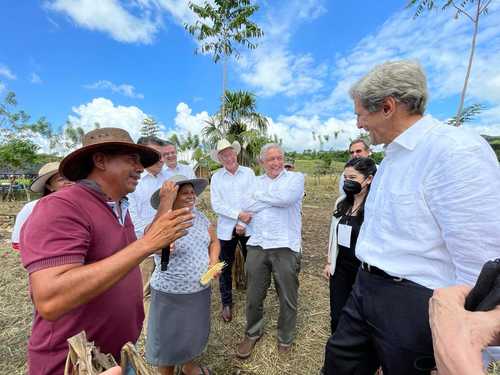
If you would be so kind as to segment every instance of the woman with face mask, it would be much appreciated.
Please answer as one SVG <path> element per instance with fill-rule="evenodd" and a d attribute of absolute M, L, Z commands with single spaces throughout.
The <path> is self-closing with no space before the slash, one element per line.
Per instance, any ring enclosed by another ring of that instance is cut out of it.
<path fill-rule="evenodd" d="M 339 198 L 336 202 L 330 228 L 328 258 L 324 270 L 324 276 L 329 280 L 330 290 L 331 324 L 331 334 L 336 330 L 341 312 L 351 292 L 360 263 L 355 254 L 355 247 L 360 228 L 363 222 L 364 214 L 364 206 L 370 186 L 377 169 L 375 162 L 370 158 L 355 158 L 347 162 L 344 168 L 344 179 L 343 190 L 346 195 Z"/>

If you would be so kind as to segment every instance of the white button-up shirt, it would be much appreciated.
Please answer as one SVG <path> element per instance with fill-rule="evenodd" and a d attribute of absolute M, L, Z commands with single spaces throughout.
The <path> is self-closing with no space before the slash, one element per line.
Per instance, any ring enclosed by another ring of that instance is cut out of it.
<path fill-rule="evenodd" d="M 177 163 L 176 167 L 174 168 L 170 168 L 165 165 L 163 169 L 163 171 L 167 177 L 167 179 L 175 175 L 182 175 L 188 178 L 188 179 L 192 179 L 196 178 L 192 168 L 188 165 Z"/>
<path fill-rule="evenodd" d="M 217 225 L 217 237 L 222 240 L 231 240 L 232 236 L 233 230 L 238 222 L 238 218 L 239 214 L 242 210 L 243 201 L 251 194 L 251 189 L 255 176 L 253 170 L 247 167 L 239 166 L 235 173 L 232 174 L 224 168 L 220 169 L 213 174 L 210 187 L 211 202 L 212 208 L 218 216 Z"/>
<path fill-rule="evenodd" d="M 150 199 L 153 193 L 160 188 L 167 179 L 172 176 L 167 173 L 167 168 L 163 167 L 161 171 L 156 176 L 151 174 L 146 169 L 141 175 L 141 177 L 135 191 L 128 195 L 129 203 L 129 211 L 134 225 L 137 238 L 142 238 L 146 227 L 148 225 L 152 222 L 156 214 L 156 210 L 150 205 Z"/>
<path fill-rule="evenodd" d="M 359 259 L 383 270 L 392 275 L 408 279 L 431 289 L 462 283 L 473 285 L 484 263 L 500 256 L 500 168 L 496 157 L 491 148 L 482 137 L 466 130 L 442 124 L 427 115 L 405 131 L 386 147 L 385 156 L 372 183 L 365 207 L 365 218 L 357 241 L 356 254 Z"/>
<path fill-rule="evenodd" d="M 266 175 L 256 176 L 251 195 L 242 209 L 255 213 L 248 227 L 250 238 L 247 245 L 260 246 L 264 249 L 286 247 L 296 252 L 301 252 L 301 209 L 304 192 L 304 174 L 283 170 L 277 177 L 273 179 Z"/>

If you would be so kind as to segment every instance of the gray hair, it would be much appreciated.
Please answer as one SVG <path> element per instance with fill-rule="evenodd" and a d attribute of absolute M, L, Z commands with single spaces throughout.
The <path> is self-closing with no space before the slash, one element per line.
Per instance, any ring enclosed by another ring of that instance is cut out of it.
<path fill-rule="evenodd" d="M 277 149 L 282 153 L 280 154 L 284 155 L 284 152 L 282 148 L 279 144 L 275 143 L 267 143 L 269 144 L 265 144 L 261 149 L 259 156 L 259 161 L 262 162 L 263 162 L 266 154 L 270 149 Z"/>
<path fill-rule="evenodd" d="M 408 114 L 424 114 L 428 97 L 426 77 L 419 63 L 414 61 L 403 60 L 401 61 L 386 62 L 377 66 L 352 86 L 349 93 L 353 99 L 358 98 L 365 109 L 370 112 L 376 112 L 381 109 L 384 101 L 387 97 L 392 97 L 397 101 L 406 105 L 408 109 Z"/>

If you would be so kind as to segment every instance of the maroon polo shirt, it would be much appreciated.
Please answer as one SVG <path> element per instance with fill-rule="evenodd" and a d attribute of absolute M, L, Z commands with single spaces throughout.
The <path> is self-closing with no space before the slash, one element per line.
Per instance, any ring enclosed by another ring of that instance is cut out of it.
<path fill-rule="evenodd" d="M 128 213 L 122 226 L 106 201 L 105 197 L 98 188 L 79 183 L 49 195 L 39 201 L 21 231 L 21 256 L 23 264 L 30 274 L 46 268 L 69 264 L 89 264 L 111 256 L 136 240 L 133 224 Z M 144 318 L 141 274 L 138 265 L 120 281 L 107 291 L 87 303 L 67 313 L 54 322 L 44 320 L 36 310 L 28 346 L 29 375 L 62 375 L 68 348 L 67 339 L 83 330 L 86 331 L 89 341 L 94 341 L 103 353 L 111 353 L 118 361 L 121 347 L 128 341 L 135 343 L 139 336 Z"/>

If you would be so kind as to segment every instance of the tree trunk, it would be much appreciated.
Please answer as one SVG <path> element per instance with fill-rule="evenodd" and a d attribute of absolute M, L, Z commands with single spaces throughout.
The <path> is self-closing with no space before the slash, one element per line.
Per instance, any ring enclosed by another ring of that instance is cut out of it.
<path fill-rule="evenodd" d="M 226 55 L 224 55 L 223 60 L 223 69 L 222 90 L 222 94 L 221 101 L 222 99 L 221 105 L 222 103 L 221 109 L 221 113 L 222 117 L 221 118 L 222 124 L 222 128 L 225 129 L 224 127 L 225 123 L 225 98 L 227 69 L 227 60 Z"/>
<path fill-rule="evenodd" d="M 478 0 L 477 4 L 476 15 L 474 25 L 474 29 L 469 59 L 468 66 L 461 95 L 461 97 L 457 113 L 456 118 L 455 126 L 461 126 L 461 114 L 463 110 L 464 102 L 472 66 L 473 58 L 475 51 L 476 41 L 478 30 L 480 13 L 481 5 L 481 0 Z"/>

